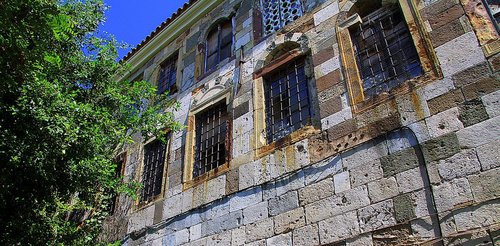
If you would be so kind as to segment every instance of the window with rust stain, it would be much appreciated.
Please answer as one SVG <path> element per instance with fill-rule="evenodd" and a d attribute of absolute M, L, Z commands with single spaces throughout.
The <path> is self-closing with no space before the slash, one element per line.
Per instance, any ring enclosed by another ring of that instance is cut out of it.
<path fill-rule="evenodd" d="M 204 110 L 195 116 L 196 127 L 195 162 L 194 160 L 193 177 L 196 178 L 226 163 L 228 163 L 230 155 L 229 145 L 230 133 L 229 127 L 230 125 L 229 118 L 227 111 L 227 106 L 225 101 Z"/>
<path fill-rule="evenodd" d="M 213 69 L 222 61 L 227 58 L 231 56 L 232 42 L 233 44 L 232 28 L 231 19 L 220 22 L 215 26 L 214 26 L 208 34 L 206 42 L 206 58 L 205 71 L 209 71 Z"/>
<path fill-rule="evenodd" d="M 418 54 L 413 42 L 411 34 L 398 4 L 391 4 L 393 5 L 384 6 L 362 17 L 362 23 L 350 27 L 350 32 L 358 67 L 362 81 L 365 99 L 368 99 L 385 92 L 389 91 L 405 81 L 423 74 Z"/>
<path fill-rule="evenodd" d="M 154 140 L 144 146 L 144 164 L 142 176 L 142 182 L 143 188 L 141 192 L 141 202 L 145 202 L 153 200 L 156 197 L 161 194 L 162 188 L 163 174 L 166 156 L 166 151 L 167 145 L 159 140 Z M 170 134 L 168 134 L 166 139 L 170 139 Z"/>
<path fill-rule="evenodd" d="M 308 88 L 308 80 L 305 74 L 305 56 L 294 60 L 285 66 L 264 77 L 266 125 L 267 137 L 268 144 L 282 138 L 310 123 L 311 114 L 310 103 Z"/>
<path fill-rule="evenodd" d="M 157 86 L 157 90 L 158 94 L 166 93 L 164 92 L 168 90 L 171 94 L 177 91 L 176 81 L 177 81 L 176 75 L 177 71 L 177 66 L 178 54 L 176 53 L 163 62 L 161 63 L 158 78 Z"/>

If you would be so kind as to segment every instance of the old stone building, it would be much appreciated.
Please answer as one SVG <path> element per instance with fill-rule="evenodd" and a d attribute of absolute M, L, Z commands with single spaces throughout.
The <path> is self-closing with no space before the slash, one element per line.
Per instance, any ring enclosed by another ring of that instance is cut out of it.
<path fill-rule="evenodd" d="M 141 182 L 144 187 L 137 202 L 121 195 L 102 233 L 110 240 L 121 240 L 124 245 L 413 245 L 493 245 L 500 233 L 500 109 L 498 1 L 483 0 L 190 0 L 124 58 L 132 67 L 131 73 L 122 76 L 123 80 L 145 79 L 157 85 L 159 94 L 167 91 L 180 103 L 180 109 L 174 112 L 176 119 L 187 126 L 183 131 L 169 132 L 167 144 L 153 139 L 140 139 L 121 153 L 125 179 Z"/>

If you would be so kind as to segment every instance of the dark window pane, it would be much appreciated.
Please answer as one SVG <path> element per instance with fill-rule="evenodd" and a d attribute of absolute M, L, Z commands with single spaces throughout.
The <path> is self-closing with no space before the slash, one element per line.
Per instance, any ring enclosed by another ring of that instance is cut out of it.
<path fill-rule="evenodd" d="M 161 193 L 163 173 L 166 151 L 166 145 L 159 140 L 155 140 L 144 146 L 144 165 L 142 177 L 142 181 L 143 187 L 141 195 L 141 201 L 148 201 L 152 199 Z"/>
<path fill-rule="evenodd" d="M 176 55 L 171 56 L 160 65 L 160 70 L 158 78 L 157 87 L 158 85 L 158 94 L 164 93 L 164 92 L 168 90 L 172 92 L 176 90 L 176 76 L 177 70 L 176 65 L 178 58 L 178 54 L 174 54 Z"/>
<path fill-rule="evenodd" d="M 231 56 L 232 42 L 232 25 L 230 20 L 226 20 L 213 27 L 213 28 L 209 33 L 207 37 L 206 66 L 205 70 L 208 71 L 214 68 L 223 60 Z"/>

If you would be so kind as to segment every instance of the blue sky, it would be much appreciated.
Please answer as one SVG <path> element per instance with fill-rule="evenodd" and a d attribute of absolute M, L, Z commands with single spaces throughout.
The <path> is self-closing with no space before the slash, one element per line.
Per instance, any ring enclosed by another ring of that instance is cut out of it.
<path fill-rule="evenodd" d="M 188 0 L 103 0 L 110 8 L 106 13 L 106 21 L 100 29 L 109 33 L 113 34 L 118 41 L 125 42 L 133 46 L 138 44 L 159 25 L 169 17 Z M 118 57 L 122 58 L 129 50 L 121 50 Z"/>

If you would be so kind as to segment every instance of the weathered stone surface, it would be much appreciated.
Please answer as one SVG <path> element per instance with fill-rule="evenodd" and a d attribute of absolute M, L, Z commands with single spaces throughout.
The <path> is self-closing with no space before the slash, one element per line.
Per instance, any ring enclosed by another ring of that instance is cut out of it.
<path fill-rule="evenodd" d="M 487 63 L 480 63 L 480 64 L 464 70 L 452 76 L 452 78 L 456 87 L 462 87 L 469 84 L 476 82 L 476 81 L 485 77 L 490 73 L 490 71 Z"/>
<path fill-rule="evenodd" d="M 439 27 L 443 26 L 448 23 L 459 18 L 464 15 L 464 11 L 462 7 L 462 6 L 457 4 L 450 8 L 434 16 L 430 19 L 430 24 L 433 29 L 439 28 Z"/>
<path fill-rule="evenodd" d="M 484 54 L 478 44 L 477 39 L 474 32 L 468 32 L 436 48 L 435 50 L 441 65 L 442 72 L 445 77 L 450 76 L 456 73 L 474 65 L 485 62 Z M 446 32 L 450 35 L 452 29 L 447 29 Z M 440 28 L 449 28 L 450 23 L 447 25 Z M 460 49 L 456 49 L 456 47 L 460 47 Z"/>
<path fill-rule="evenodd" d="M 425 167 L 418 167 L 396 174 L 396 178 L 400 194 L 401 193 L 405 193 L 420 189 L 424 187 L 424 178 L 426 174 L 423 169 Z"/>
<path fill-rule="evenodd" d="M 392 200 L 386 200 L 381 202 L 358 210 L 359 224 L 359 228 L 362 234 L 363 233 L 388 227 L 392 226 L 396 224 L 396 220 L 394 217 L 394 210 Z"/>
<path fill-rule="evenodd" d="M 461 178 L 450 181 L 452 182 L 444 182 L 441 184 L 433 187 L 433 192 L 437 211 L 440 212 L 448 211 L 452 209 L 457 205 L 472 201 L 473 199 L 471 188 L 469 182 L 466 178 Z"/>
<path fill-rule="evenodd" d="M 319 222 L 319 229 L 320 243 L 325 244 L 335 242 L 358 235 L 359 233 L 359 226 L 357 217 L 355 211 L 350 212 L 335 216 L 329 219 Z"/>
<path fill-rule="evenodd" d="M 498 211 L 500 211 L 500 203 L 497 201 L 491 201 L 489 202 L 472 207 L 468 207 L 455 212 L 454 213 L 455 222 L 457 227 L 457 231 L 463 231 L 475 228 L 483 227 L 495 224 L 500 222 L 500 218 L 498 215 Z"/>
<path fill-rule="evenodd" d="M 467 148 L 471 148 L 479 146 L 487 143 L 491 141 L 500 139 L 500 117 L 495 117 L 472 126 L 468 127 L 457 132 L 456 134 L 461 147 Z"/>
<path fill-rule="evenodd" d="M 412 236 L 411 227 L 407 224 L 399 224 L 401 225 L 394 226 L 389 228 L 383 229 L 373 232 L 372 236 L 373 240 L 373 245 L 377 246 L 392 245 L 412 245 L 416 243 Z"/>
<path fill-rule="evenodd" d="M 366 234 L 360 235 L 356 237 L 348 239 L 347 238 L 346 245 L 347 246 L 373 246 L 372 235 L 369 233 Z"/>
<path fill-rule="evenodd" d="M 228 171 L 225 176 L 226 176 L 225 194 L 228 195 L 236 192 L 239 191 L 239 169 L 235 168 Z"/>
<path fill-rule="evenodd" d="M 474 100 L 464 102 L 464 104 L 460 106 L 460 114 L 459 118 L 462 123 L 466 127 L 476 124 L 488 119 L 488 114 L 486 111 L 486 109 L 479 98 Z"/>
<path fill-rule="evenodd" d="M 365 164 L 370 162 L 375 159 L 381 158 L 388 155 L 388 151 L 387 146 L 385 141 L 371 141 L 341 155 L 342 157 L 342 161 L 344 168 L 351 169 Z"/>
<path fill-rule="evenodd" d="M 320 117 L 323 118 L 329 116 L 342 110 L 342 104 L 341 97 L 337 97 L 339 96 L 335 97 L 334 97 L 322 103 L 320 103 Z"/>
<path fill-rule="evenodd" d="M 286 233 L 296 228 L 297 228 L 301 227 L 305 225 L 305 217 L 304 208 L 300 207 L 295 209 L 278 215 L 274 217 L 274 226 L 275 234 L 279 234 Z"/>
<path fill-rule="evenodd" d="M 481 202 L 486 201 L 491 199 L 500 198 L 500 168 L 490 170 L 481 173 L 477 175 L 472 175 L 468 177 L 474 198 L 475 202 Z"/>
<path fill-rule="evenodd" d="M 266 240 L 267 245 L 286 246 L 292 246 L 292 233 L 286 233 L 288 234 L 283 234 L 275 236 Z"/>
<path fill-rule="evenodd" d="M 334 181 L 335 193 L 340 193 L 348 190 L 351 188 L 350 183 L 349 173 L 350 172 L 346 171 L 338 174 L 334 175 L 333 180 Z"/>
<path fill-rule="evenodd" d="M 229 245 L 231 242 L 231 231 L 225 231 L 215 235 L 214 235 L 207 237 L 207 246 L 218 246 L 216 245 L 222 246 Z"/>
<path fill-rule="evenodd" d="M 500 91 L 495 91 L 495 92 L 482 96 L 481 99 L 490 118 L 493 118 L 500 115 Z"/>
<path fill-rule="evenodd" d="M 456 107 L 465 101 L 465 99 L 461 90 L 459 89 L 455 89 L 457 90 L 452 90 L 448 92 L 429 100 L 428 103 L 429 110 L 431 115 L 435 115 L 436 114 L 444 111 L 451 108 Z"/>
<path fill-rule="evenodd" d="M 438 167 L 439 173 L 442 178 L 446 180 L 451 180 L 457 178 L 464 177 L 471 174 L 477 173 L 480 171 L 481 167 L 474 150 L 465 150 L 453 156 L 444 160 L 439 161 Z"/>
<path fill-rule="evenodd" d="M 194 241 L 200 238 L 201 238 L 201 224 L 197 224 L 189 228 L 189 233 L 190 233 L 189 237 L 190 241 Z"/>
<path fill-rule="evenodd" d="M 428 127 L 431 138 L 435 138 L 448 133 L 457 131 L 465 127 L 459 119 L 459 110 L 455 107 L 442 112 L 437 114 L 430 117 L 425 120 Z"/>
<path fill-rule="evenodd" d="M 395 177 L 390 177 L 388 178 L 384 178 L 368 183 L 368 190 L 369 196 L 372 202 L 378 202 L 395 196 L 399 194 L 397 183 Z"/>
<path fill-rule="evenodd" d="M 498 167 L 500 166 L 500 140 L 496 140 L 489 143 L 483 145 L 476 148 L 476 152 L 479 160 L 481 164 L 481 168 L 483 171 Z"/>
<path fill-rule="evenodd" d="M 236 246 L 238 246 L 245 245 L 246 237 L 245 227 L 241 227 L 231 230 L 231 245 Z"/>
<path fill-rule="evenodd" d="M 322 180 L 329 177 L 332 177 L 333 175 L 342 171 L 342 161 L 340 156 L 334 156 L 327 158 L 320 162 L 311 166 L 304 168 L 305 178 L 305 184 L 308 185 Z"/>
<path fill-rule="evenodd" d="M 201 232 L 203 237 L 211 235 L 220 233 L 224 231 L 239 227 L 241 225 L 243 217 L 242 216 L 242 211 L 240 210 L 241 211 L 232 212 L 202 223 L 201 228 Z"/>
<path fill-rule="evenodd" d="M 274 235 L 274 226 L 272 217 L 267 219 L 263 220 L 256 223 L 247 225 L 246 228 L 246 243 L 252 242 L 258 240 L 268 238 Z"/>
<path fill-rule="evenodd" d="M 484 78 L 474 83 L 463 87 L 463 91 L 464 95 L 467 100 L 472 100 L 493 92 L 498 90 L 499 88 L 500 90 L 500 80 L 496 77 L 491 76 Z"/>
<path fill-rule="evenodd" d="M 334 187 L 332 178 L 328 178 L 317 183 L 314 183 L 299 190 L 298 189 L 299 201 L 301 206 L 306 205 L 311 203 L 322 199 L 333 195 L 334 193 Z"/>
<path fill-rule="evenodd" d="M 427 189 L 423 189 L 425 190 L 420 190 L 413 193 L 410 193 L 412 197 L 411 197 L 414 202 L 415 214 L 416 218 L 428 216 L 435 213 L 434 208 L 428 205 L 432 203 L 432 197 L 430 191 Z"/>
<path fill-rule="evenodd" d="M 464 27 L 460 20 L 456 19 L 434 30 L 431 33 L 432 44 L 436 47 L 441 48 L 439 47 L 444 46 L 451 41 L 454 39 L 459 37 L 465 33 Z"/>
<path fill-rule="evenodd" d="M 435 98 L 455 89 L 454 81 L 449 78 L 443 78 L 442 80 L 438 80 L 430 83 L 424 86 L 423 89 L 423 93 L 424 95 L 426 100 L 430 100 Z"/>
<path fill-rule="evenodd" d="M 301 246 L 314 246 L 319 245 L 319 240 L 318 225 L 316 224 L 312 224 L 310 225 L 295 229 L 293 232 L 293 241 L 294 245 Z"/>
<path fill-rule="evenodd" d="M 190 237 L 189 231 L 188 229 L 185 229 L 175 232 L 174 236 L 175 238 L 175 243 L 176 245 L 180 245 L 189 241 L 189 235 Z"/>
<path fill-rule="evenodd" d="M 207 197 L 206 201 L 207 203 L 221 198 L 226 195 L 225 187 L 226 189 L 226 175 L 221 175 L 216 178 L 210 179 L 207 183 Z"/>
<path fill-rule="evenodd" d="M 351 187 L 355 188 L 356 187 L 381 178 L 383 177 L 383 171 L 381 165 L 380 160 L 375 160 L 371 162 L 359 167 L 350 170 Z"/>
<path fill-rule="evenodd" d="M 315 26 L 317 26 L 323 22 L 337 14 L 338 14 L 339 10 L 339 3 L 336 1 L 322 9 L 316 13 L 314 15 L 314 22 Z"/>
<path fill-rule="evenodd" d="M 290 191 L 297 190 L 305 186 L 304 181 L 304 171 L 300 171 L 288 177 L 281 179 L 277 180 L 275 183 L 276 195 L 279 196 L 286 193 Z"/>
<path fill-rule="evenodd" d="M 451 133 L 432 139 L 422 144 L 422 151 L 427 162 L 434 161 L 446 158 L 452 156 L 460 151 L 460 147 L 458 141 L 457 135 L 453 133 Z"/>
<path fill-rule="evenodd" d="M 394 176 L 395 174 L 411 169 L 419 166 L 419 164 L 414 148 L 410 148 L 391 154 L 380 159 L 381 166 L 383 170 L 384 177 Z"/>
<path fill-rule="evenodd" d="M 269 202 L 269 213 L 272 217 L 273 216 L 280 214 L 298 207 L 299 206 L 298 201 L 298 192 L 296 191 L 292 191 L 285 194 L 275 198 L 270 199 Z"/>
<path fill-rule="evenodd" d="M 338 84 L 341 81 L 340 76 L 340 71 L 341 70 L 337 69 L 323 76 L 316 79 L 316 84 L 318 92 L 320 92 L 324 91 L 329 88 L 330 88 L 334 85 Z"/>
<path fill-rule="evenodd" d="M 243 223 L 244 225 L 256 222 L 257 221 L 264 219 L 268 217 L 268 205 L 267 201 L 265 201 L 255 205 L 247 207 L 248 208 L 243 209 Z"/>
<path fill-rule="evenodd" d="M 231 199 L 230 202 L 230 211 L 232 212 L 241 209 L 245 208 L 258 203 L 262 201 L 262 190 L 259 186 L 255 188 L 236 193 Z"/>
<path fill-rule="evenodd" d="M 426 241 L 435 238 L 437 238 L 439 234 L 438 229 L 434 226 L 439 224 L 436 218 L 434 217 L 429 216 L 427 217 L 421 218 L 411 221 L 411 226 L 413 233 L 414 234 L 416 238 L 421 238 L 421 241 Z"/>
<path fill-rule="evenodd" d="M 163 210 L 162 214 L 164 219 L 166 218 L 170 218 L 181 213 L 181 207 L 179 206 L 178 205 L 182 203 L 182 195 L 178 194 L 180 195 L 178 195 L 165 199 L 163 203 Z"/>
<path fill-rule="evenodd" d="M 401 223 L 406 222 L 414 218 L 415 218 L 414 202 L 409 194 L 403 194 L 393 198 L 394 209 L 395 213 L 395 218 L 398 223 Z"/>

